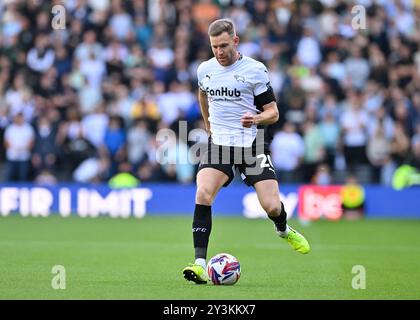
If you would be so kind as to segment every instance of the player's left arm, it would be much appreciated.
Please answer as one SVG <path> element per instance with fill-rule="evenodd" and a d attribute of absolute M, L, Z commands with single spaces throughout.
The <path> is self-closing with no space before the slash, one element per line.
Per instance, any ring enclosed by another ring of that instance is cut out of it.
<path fill-rule="evenodd" d="M 241 120 L 243 127 L 248 128 L 249 128 L 253 125 L 269 125 L 274 123 L 278 121 L 279 117 L 279 113 L 277 105 L 278 104 L 274 101 L 271 102 L 267 104 L 266 104 L 262 107 L 263 111 L 260 114 L 254 115 L 250 112 L 245 113 Z"/>
<path fill-rule="evenodd" d="M 274 123 L 278 121 L 279 119 L 279 113 L 277 105 L 278 104 L 274 101 L 264 105 L 262 108 L 264 111 L 254 116 L 254 124 L 259 125 L 269 125 Z"/>
<path fill-rule="evenodd" d="M 279 117 L 279 113 L 277 105 L 276 100 L 272 87 L 271 87 L 267 69 L 264 67 L 260 68 L 257 68 L 256 80 L 256 84 L 254 90 L 254 103 L 257 108 L 262 112 L 255 115 L 250 112 L 245 113 L 245 114 L 241 119 L 242 125 L 247 128 L 251 127 L 253 125 L 269 125 L 274 123 L 278 121 Z"/>

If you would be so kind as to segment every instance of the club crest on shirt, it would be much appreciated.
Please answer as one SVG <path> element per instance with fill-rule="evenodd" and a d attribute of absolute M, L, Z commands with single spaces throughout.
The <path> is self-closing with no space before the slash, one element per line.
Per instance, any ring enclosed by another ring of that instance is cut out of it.
<path fill-rule="evenodd" d="M 240 75 L 234 75 L 234 77 L 236 80 L 236 81 L 245 83 L 245 77 L 244 77 Z"/>

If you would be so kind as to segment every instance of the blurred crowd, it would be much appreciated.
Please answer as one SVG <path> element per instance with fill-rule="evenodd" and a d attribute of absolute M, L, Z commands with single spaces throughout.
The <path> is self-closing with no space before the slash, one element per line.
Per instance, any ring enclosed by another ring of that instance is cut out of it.
<path fill-rule="evenodd" d="M 240 39 L 239 52 L 264 62 L 269 70 L 271 83 L 276 95 L 280 113 L 271 147 L 273 163 L 282 182 L 307 182 L 326 184 L 337 182 L 340 173 L 357 175 L 366 182 L 389 184 L 397 167 L 406 163 L 420 169 L 420 0 L 372 0 L 354 1 L 322 0 L 316 1 L 266 0 L 178 0 L 77 0 L 55 1 L 27 0 L 2 0 L 0 4 L 0 140 L 0 157 L 3 169 L 2 181 L 33 181 L 52 184 L 58 181 L 105 182 L 121 172 L 130 173 L 141 182 L 151 181 L 193 183 L 197 165 L 185 163 L 161 165 L 157 156 L 160 143 L 156 136 L 160 129 L 168 128 L 179 134 L 182 121 L 186 121 L 186 132 L 204 127 L 196 96 L 197 88 L 196 69 L 200 63 L 212 57 L 207 35 L 207 27 L 215 18 L 228 17 L 235 22 Z M 174 154 L 188 150 L 193 142 L 206 142 L 205 131 L 196 131 L 196 141 L 189 141 L 182 137 L 170 140 L 169 145 Z M 52 28 L 52 6 L 61 5 L 65 12 L 64 27 Z"/>

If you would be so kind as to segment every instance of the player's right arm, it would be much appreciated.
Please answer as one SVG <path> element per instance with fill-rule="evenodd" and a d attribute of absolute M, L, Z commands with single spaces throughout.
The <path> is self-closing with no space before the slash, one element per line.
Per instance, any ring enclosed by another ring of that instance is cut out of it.
<path fill-rule="evenodd" d="M 209 117 L 209 111 L 208 100 L 206 92 L 199 88 L 198 98 L 201 112 L 204 122 L 206 130 L 209 136 L 211 135 Z"/>
<path fill-rule="evenodd" d="M 206 91 L 206 87 L 205 82 L 209 80 L 210 78 L 206 71 L 207 69 L 206 64 L 207 66 L 207 62 L 203 62 L 205 63 L 201 63 L 197 69 L 198 91 L 198 99 L 202 116 L 203 118 L 206 130 L 209 136 L 211 135 L 209 117 L 209 108 L 208 99 Z"/>

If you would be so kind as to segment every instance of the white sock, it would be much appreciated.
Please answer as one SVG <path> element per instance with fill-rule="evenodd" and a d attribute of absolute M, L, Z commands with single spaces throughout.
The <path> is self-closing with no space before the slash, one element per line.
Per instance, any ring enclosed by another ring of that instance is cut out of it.
<path fill-rule="evenodd" d="M 206 269 L 206 260 L 202 258 L 199 258 L 195 260 L 195 264 L 197 264 L 203 266 L 204 269 Z"/>
<path fill-rule="evenodd" d="M 287 236 L 289 232 L 289 228 L 287 224 L 286 223 L 286 227 L 285 231 L 279 231 L 281 237 L 285 237 Z"/>

